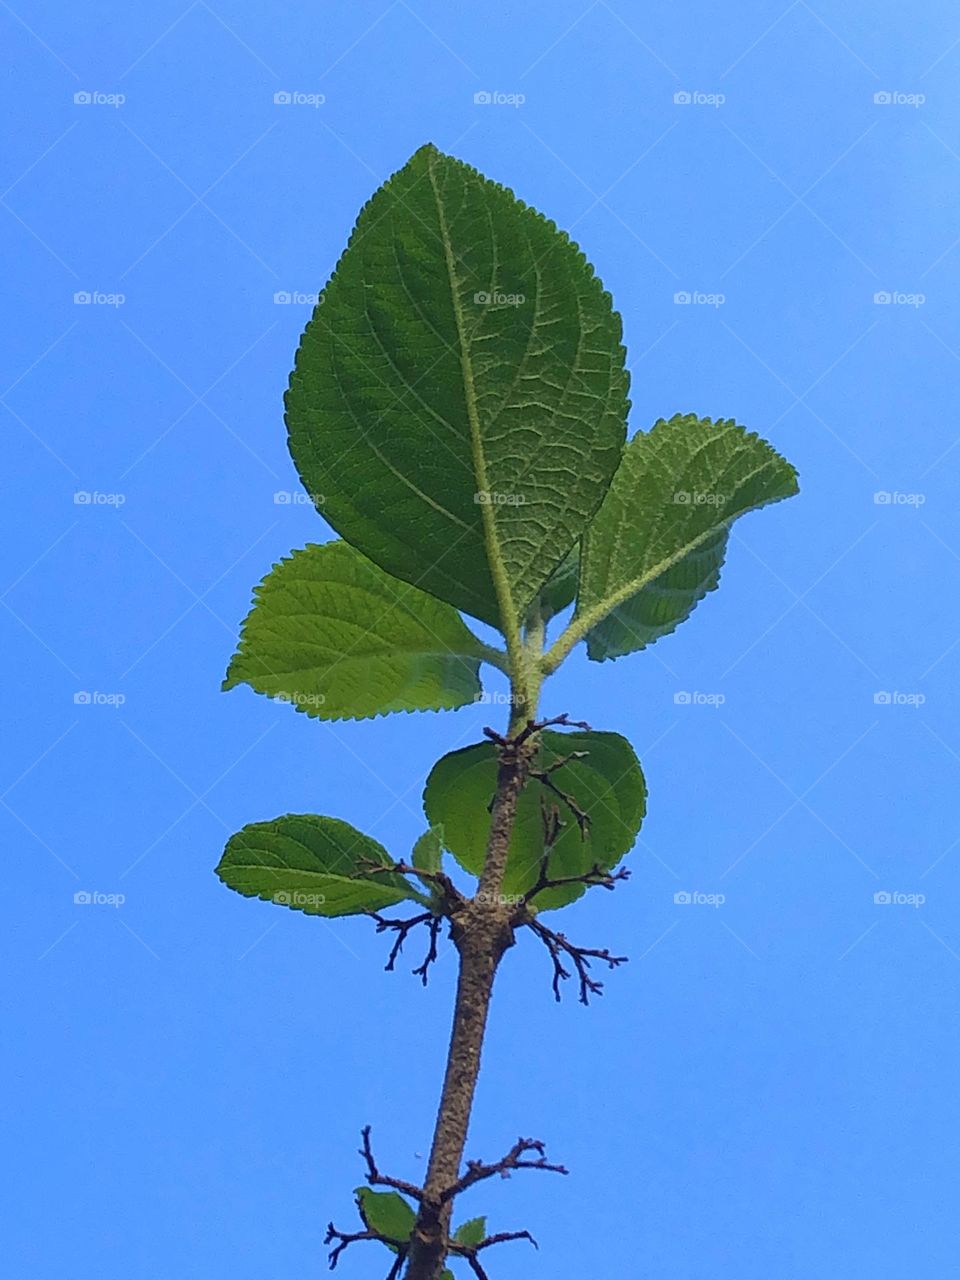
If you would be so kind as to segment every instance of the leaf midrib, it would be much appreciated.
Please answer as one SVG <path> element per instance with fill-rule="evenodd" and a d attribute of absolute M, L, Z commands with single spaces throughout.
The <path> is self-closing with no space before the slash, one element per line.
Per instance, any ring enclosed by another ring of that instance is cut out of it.
<path fill-rule="evenodd" d="M 472 363 L 469 354 L 452 242 L 434 171 L 434 158 L 431 153 L 427 158 L 427 166 L 436 208 L 457 333 L 474 472 L 479 492 L 487 492 L 489 487 L 475 391 Z M 480 508 L 485 548 L 500 614 L 501 625 L 511 657 L 511 664 L 515 672 L 519 670 L 522 657 L 522 645 L 513 598 L 497 534 L 492 504 L 481 503 Z"/>

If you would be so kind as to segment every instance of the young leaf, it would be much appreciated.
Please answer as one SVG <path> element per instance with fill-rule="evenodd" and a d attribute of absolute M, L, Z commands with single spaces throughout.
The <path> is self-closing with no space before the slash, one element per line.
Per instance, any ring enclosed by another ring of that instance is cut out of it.
<path fill-rule="evenodd" d="M 475 701 L 481 691 L 478 670 L 485 649 L 452 607 L 389 575 L 344 542 L 312 544 L 276 565 L 255 591 L 254 606 L 242 625 L 239 647 L 230 664 L 222 687 L 226 690 L 244 682 L 258 692 L 292 703 L 299 710 L 321 719 L 362 718 L 390 712 L 455 708 Z"/>
<path fill-rule="evenodd" d="M 620 318 L 580 250 L 550 222 L 479 172 L 427 144 L 378 190 L 362 211 L 349 243 L 303 335 L 286 399 L 290 447 L 303 483 L 339 534 L 388 571 L 512 635 L 521 613 L 579 536 L 600 503 L 621 456 L 628 403 Z"/>
<path fill-rule="evenodd" d="M 583 538 L 577 607 L 572 623 L 545 657 L 545 670 L 552 672 L 575 643 L 590 633 L 589 656 L 599 660 L 643 646 L 630 642 L 622 621 L 638 620 L 642 640 L 644 615 L 652 604 L 652 596 L 637 603 L 636 596 L 655 585 L 654 594 L 672 583 L 664 575 L 711 540 L 704 564 L 693 561 L 677 574 L 681 587 L 672 625 L 678 625 L 715 581 L 722 553 L 720 536 L 738 516 L 798 492 L 796 470 L 766 442 L 730 420 L 720 421 L 677 415 L 632 438 L 602 505 Z M 620 622 L 607 620 L 614 610 L 625 608 Z M 655 616 L 653 630 L 665 635 Z"/>
<path fill-rule="evenodd" d="M 385 849 L 376 841 L 340 819 L 314 815 L 286 815 L 275 820 L 248 825 L 230 838 L 215 872 L 224 883 L 246 896 L 256 897 L 312 914 L 333 917 L 380 910 L 406 900 L 424 901 L 423 897 L 402 876 L 389 873 L 370 874 L 371 865 L 393 865 Z"/>
<path fill-rule="evenodd" d="M 418 838 L 414 845 L 411 855 L 412 865 L 420 870 L 432 873 L 439 872 L 441 868 L 443 847 L 443 826 L 432 826 Z"/>
<path fill-rule="evenodd" d="M 504 894 L 523 894 L 537 882 L 544 853 L 544 835 L 541 800 L 549 807 L 556 805 L 564 826 L 551 851 L 548 876 L 552 879 L 586 875 L 595 865 L 608 871 L 632 848 L 645 813 L 646 788 L 639 762 L 627 739 L 615 733 L 590 731 L 562 733 L 543 731 L 538 769 L 543 770 L 574 752 L 587 752 L 586 758 L 571 760 L 549 774 L 550 780 L 590 817 L 586 837 L 582 836 L 573 809 L 542 782 L 531 780 L 521 793 L 503 887 Z M 493 743 L 481 743 L 447 754 L 436 763 L 427 780 L 423 805 L 429 822 L 444 824 L 444 844 L 466 870 L 479 877 L 483 868 L 490 822 L 488 808 L 496 787 L 497 749 Z M 573 885 L 541 891 L 532 902 L 539 909 L 550 909 L 572 902 L 584 892 L 584 886 Z"/>
<path fill-rule="evenodd" d="M 453 1238 L 457 1243 L 469 1246 L 476 1246 L 487 1237 L 486 1218 L 482 1216 L 467 1221 L 460 1225 L 455 1232 Z"/>
<path fill-rule="evenodd" d="M 379 1192 L 365 1186 L 356 1188 L 354 1193 L 361 1218 L 367 1228 L 397 1241 L 406 1242 L 411 1235 L 416 1219 L 415 1210 L 396 1192 Z M 393 1245 L 388 1245 L 392 1249 L 396 1250 Z"/>

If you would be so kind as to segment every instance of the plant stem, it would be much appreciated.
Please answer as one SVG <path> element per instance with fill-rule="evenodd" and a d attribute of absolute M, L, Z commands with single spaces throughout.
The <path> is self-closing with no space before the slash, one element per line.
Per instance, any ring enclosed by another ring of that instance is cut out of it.
<path fill-rule="evenodd" d="M 453 1200 L 445 1195 L 458 1180 L 479 1071 L 482 1047 L 495 976 L 502 956 L 514 939 L 509 921 L 512 909 L 500 900 L 510 838 L 516 818 L 518 799 L 528 776 L 533 749 L 532 738 L 514 752 L 504 752 L 499 767 L 483 874 L 477 894 L 452 922 L 452 936 L 461 960 L 449 1052 L 425 1186 L 410 1249 L 405 1280 L 439 1280 L 447 1254 Z"/>

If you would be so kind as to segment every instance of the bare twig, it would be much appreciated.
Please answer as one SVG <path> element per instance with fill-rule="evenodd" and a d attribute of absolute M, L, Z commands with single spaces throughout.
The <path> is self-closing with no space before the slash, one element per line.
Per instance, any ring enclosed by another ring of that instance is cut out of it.
<path fill-rule="evenodd" d="M 420 925 L 426 925 L 430 936 L 429 948 L 425 960 L 413 970 L 413 974 L 420 977 L 423 985 L 427 986 L 429 965 L 437 959 L 437 938 L 444 919 L 430 910 L 406 919 L 390 919 L 370 910 L 366 914 L 376 922 L 376 933 L 395 931 L 397 935 L 385 966 L 385 971 L 393 971 L 408 933 Z"/>
<path fill-rule="evenodd" d="M 424 1189 L 414 1184 L 384 1175 L 380 1171 L 373 1156 L 371 1142 L 371 1128 L 368 1124 L 362 1131 L 362 1147 L 359 1151 L 367 1166 L 367 1180 L 371 1186 L 385 1186 L 398 1191 L 418 1201 L 422 1200 L 425 1194 Z"/>
<path fill-rule="evenodd" d="M 474 1246 L 466 1246 L 451 1242 L 449 1252 L 455 1256 L 459 1256 L 466 1259 L 477 1280 L 489 1280 L 488 1275 L 477 1257 L 478 1253 L 484 1249 L 497 1244 L 523 1239 L 528 1241 L 536 1248 L 540 1247 L 530 1232 L 524 1230 L 516 1232 L 502 1232 L 489 1236 Z"/>
<path fill-rule="evenodd" d="M 554 973 L 552 985 L 556 1000 L 561 1001 L 561 983 L 573 975 L 564 965 L 562 955 L 569 957 L 578 975 L 580 990 L 579 1001 L 587 1006 L 591 995 L 602 995 L 603 983 L 591 977 L 589 972 L 591 959 L 601 960 L 612 970 L 627 962 L 627 957 L 613 956 L 608 949 L 596 949 L 582 948 L 570 943 L 563 933 L 554 932 L 535 919 L 525 922 L 546 947 L 553 961 Z"/>
<path fill-rule="evenodd" d="M 586 722 L 570 720 L 567 712 L 555 717 L 539 721 L 529 720 L 521 731 L 513 736 L 505 737 L 487 726 L 483 730 L 484 735 L 493 741 L 503 749 L 514 750 L 527 742 L 529 738 L 547 728 L 557 726 L 576 728 L 590 732 L 590 726 Z"/>
<path fill-rule="evenodd" d="M 631 874 L 628 868 L 621 868 L 615 871 L 607 871 L 595 863 L 590 870 L 584 874 L 552 878 L 547 873 L 549 858 L 549 852 L 541 862 L 540 873 L 537 881 L 526 893 L 523 898 L 524 904 L 531 902 L 538 894 L 548 889 L 580 884 L 586 887 L 602 887 L 612 891 L 617 883 L 629 879 Z"/>
<path fill-rule="evenodd" d="M 500 1161 L 490 1164 L 479 1161 L 467 1161 L 467 1168 L 465 1173 L 440 1194 L 441 1203 L 447 1203 L 475 1184 L 495 1175 L 508 1176 L 514 1170 L 528 1168 L 554 1172 L 565 1175 L 569 1172 L 564 1166 L 547 1163 L 545 1156 L 545 1146 L 542 1141 L 520 1138 Z M 531 1153 L 536 1153 L 536 1159 L 525 1158 Z"/>
<path fill-rule="evenodd" d="M 330 1221 L 323 1243 L 328 1244 L 339 1241 L 329 1255 L 329 1263 L 331 1271 L 336 1268 L 342 1254 L 349 1245 L 363 1240 L 374 1240 L 396 1249 L 396 1256 L 385 1280 L 399 1280 L 400 1275 L 408 1252 L 408 1242 L 395 1240 L 369 1228 L 361 1232 L 351 1233 L 340 1232 Z"/>

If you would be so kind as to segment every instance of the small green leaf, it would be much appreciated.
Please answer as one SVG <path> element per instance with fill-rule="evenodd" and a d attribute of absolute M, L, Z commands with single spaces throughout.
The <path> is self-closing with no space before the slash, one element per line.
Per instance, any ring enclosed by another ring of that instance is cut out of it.
<path fill-rule="evenodd" d="M 216 872 L 222 881 L 245 896 L 256 897 L 311 914 L 332 917 L 375 911 L 408 900 L 423 901 L 422 897 L 402 876 L 388 873 L 370 875 L 365 869 L 371 864 L 393 865 L 385 849 L 376 841 L 340 819 L 313 815 L 286 815 L 275 820 L 248 825 L 229 839 Z"/>
<path fill-rule="evenodd" d="M 362 1220 L 367 1228 L 396 1241 L 406 1242 L 412 1233 L 416 1218 L 416 1213 L 406 1200 L 396 1192 L 378 1192 L 364 1185 L 355 1189 L 356 1202 Z"/>
<path fill-rule="evenodd" d="M 730 420 L 718 421 L 678 415 L 631 439 L 604 501 L 582 539 L 580 578 L 576 610 L 571 624 L 546 655 L 543 670 L 551 673 L 580 639 L 588 639 L 588 655 L 595 660 L 618 656 L 653 642 L 685 619 L 702 596 L 717 584 L 728 528 L 738 516 L 798 492 L 797 473 L 768 443 Z"/>
<path fill-rule="evenodd" d="M 620 317 L 581 251 L 553 223 L 474 169 L 427 144 L 371 197 L 303 335 L 285 402 L 290 448 L 305 488 L 339 534 L 387 571 L 510 633 L 528 604 L 579 536 L 600 503 L 621 456 L 628 402 Z"/>
<path fill-rule="evenodd" d="M 443 825 L 432 827 L 421 835 L 415 843 L 412 852 L 412 865 L 425 872 L 435 873 L 440 871 L 442 863 L 443 841 Z"/>
<path fill-rule="evenodd" d="M 254 606 L 242 625 L 240 643 L 228 669 L 224 690 L 245 682 L 260 693 L 292 703 L 296 709 L 321 719 L 362 718 L 397 711 L 434 710 L 459 707 L 475 701 L 481 692 L 478 671 L 484 648 L 452 607 L 384 572 L 347 544 L 339 541 L 320 545 L 312 544 L 276 565 L 256 589 Z"/>
<path fill-rule="evenodd" d="M 542 732 L 539 768 L 545 768 L 573 752 L 587 752 L 586 758 L 571 760 L 550 774 L 550 779 L 591 817 L 587 837 L 583 839 L 571 809 L 541 782 L 532 779 L 521 793 L 502 892 L 522 895 L 537 881 L 544 850 L 541 798 L 549 808 L 556 804 L 565 825 L 550 854 L 549 875 L 553 879 L 587 874 L 595 864 L 608 871 L 632 848 L 645 813 L 646 789 L 642 771 L 630 744 L 619 734 L 593 731 L 562 733 Z M 493 743 L 480 743 L 442 756 L 429 775 L 424 794 L 424 809 L 430 823 L 444 823 L 444 844 L 466 870 L 478 877 L 482 872 L 490 823 L 488 807 L 496 787 L 497 749 Z M 532 904 L 540 910 L 563 906 L 582 895 L 584 886 L 572 885 L 540 892 Z"/>
<path fill-rule="evenodd" d="M 453 1238 L 457 1243 L 469 1246 L 476 1246 L 487 1237 L 486 1218 L 482 1216 L 467 1221 L 460 1225 L 454 1234 Z"/>

